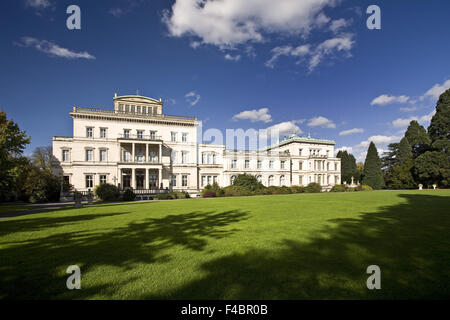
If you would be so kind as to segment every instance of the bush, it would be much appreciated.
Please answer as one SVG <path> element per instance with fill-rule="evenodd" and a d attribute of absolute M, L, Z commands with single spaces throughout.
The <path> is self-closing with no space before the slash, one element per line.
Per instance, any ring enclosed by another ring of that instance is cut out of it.
<path fill-rule="evenodd" d="M 175 199 L 173 193 L 160 193 L 155 196 L 156 199 L 161 200 L 170 200 Z"/>
<path fill-rule="evenodd" d="M 347 186 L 340 184 L 336 184 L 338 185 L 334 185 L 331 189 L 330 192 L 345 192 L 347 188 L 345 187 Z"/>
<path fill-rule="evenodd" d="M 189 193 L 180 191 L 176 192 L 172 192 L 169 194 L 171 194 L 173 199 L 185 199 L 190 198 L 190 197 Z"/>
<path fill-rule="evenodd" d="M 256 191 L 264 188 L 264 185 L 260 182 L 258 180 L 255 176 L 248 174 L 240 174 L 238 175 L 237 175 L 233 182 L 233 186 L 236 186 L 249 191 Z"/>
<path fill-rule="evenodd" d="M 215 193 L 214 197 L 218 197 L 223 196 L 225 192 L 224 191 L 215 181 L 212 185 L 210 185 L 208 184 L 201 192 L 201 196 L 203 197 L 205 193 L 209 192 L 213 192 Z"/>
<path fill-rule="evenodd" d="M 114 185 L 106 183 L 102 183 L 96 187 L 94 191 L 95 195 L 103 201 L 115 201 L 119 199 L 120 197 L 120 193 L 117 187 Z"/>
<path fill-rule="evenodd" d="M 253 195 L 256 194 L 252 192 L 243 187 L 239 186 L 232 185 L 224 188 L 224 196 L 244 196 Z"/>
<path fill-rule="evenodd" d="M 122 197 L 123 201 L 134 201 L 136 197 L 135 193 L 130 189 L 127 189 L 124 193 Z"/>
<path fill-rule="evenodd" d="M 305 192 L 310 193 L 317 193 L 321 192 L 322 188 L 319 183 L 312 182 L 311 183 L 310 182 L 306 188 L 305 187 Z"/>
<path fill-rule="evenodd" d="M 32 166 L 27 173 L 26 180 L 22 188 L 23 198 L 32 203 L 37 203 L 59 201 L 61 186 L 60 178 L 54 175 L 47 171 L 40 170 L 39 168 Z"/>
<path fill-rule="evenodd" d="M 301 186 L 292 186 L 291 188 L 291 192 L 294 193 L 304 193 L 305 191 L 305 187 Z"/>
<path fill-rule="evenodd" d="M 216 197 L 216 192 L 214 191 L 207 191 L 203 193 L 202 196 L 203 198 L 207 198 Z"/>
<path fill-rule="evenodd" d="M 373 189 L 373 188 L 367 185 L 361 185 L 357 187 L 357 190 L 360 191 L 372 191 Z"/>

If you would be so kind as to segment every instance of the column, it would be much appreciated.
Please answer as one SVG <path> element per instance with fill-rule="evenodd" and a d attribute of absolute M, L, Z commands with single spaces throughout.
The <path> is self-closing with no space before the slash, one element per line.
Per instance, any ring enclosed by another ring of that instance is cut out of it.
<path fill-rule="evenodd" d="M 147 162 L 148 164 L 149 160 L 148 149 L 148 144 L 145 144 L 145 162 Z M 148 181 L 146 178 L 146 183 L 148 186 Z"/>
<path fill-rule="evenodd" d="M 136 189 L 137 184 L 136 183 L 136 169 L 134 168 L 132 168 L 132 181 L 131 185 L 133 189 Z M 134 144 L 132 145 L 134 146 Z M 134 147 L 132 148 L 134 149 Z"/>
<path fill-rule="evenodd" d="M 135 162 L 136 158 L 135 157 L 135 143 L 132 143 L 132 162 Z"/>
<path fill-rule="evenodd" d="M 159 169 L 158 172 L 158 189 L 161 185 L 162 181 L 162 169 Z M 161 150 L 161 146 L 160 144 L 160 148 Z"/>
<path fill-rule="evenodd" d="M 159 144 L 159 163 L 162 163 L 162 144 Z"/>
<path fill-rule="evenodd" d="M 144 189 L 150 189 L 149 184 L 149 169 L 146 168 L 145 171 L 145 180 Z"/>

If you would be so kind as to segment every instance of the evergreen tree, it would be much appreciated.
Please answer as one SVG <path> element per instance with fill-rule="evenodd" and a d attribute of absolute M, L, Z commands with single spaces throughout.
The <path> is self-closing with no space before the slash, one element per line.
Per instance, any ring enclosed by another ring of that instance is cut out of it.
<path fill-rule="evenodd" d="M 450 154 L 450 88 L 440 96 L 440 97 L 437 103 L 435 115 L 432 117 L 430 125 L 428 128 L 428 132 L 431 139 L 432 148 L 436 151 L 440 151 L 445 153 Z"/>
<path fill-rule="evenodd" d="M 438 184 L 438 185 L 447 187 L 450 186 L 450 161 L 449 157 L 446 153 L 438 151 L 428 151 L 418 157 L 414 162 L 414 172 L 417 177 L 417 181 L 418 181 L 426 185 Z"/>
<path fill-rule="evenodd" d="M 399 165 L 401 165 L 407 161 L 407 160 L 412 158 L 412 154 L 411 147 L 406 137 L 402 138 L 398 146 L 398 150 L 396 158 L 396 163 Z"/>
<path fill-rule="evenodd" d="M 374 189 L 382 189 L 385 185 L 381 168 L 381 161 L 378 155 L 377 149 L 374 143 L 370 142 L 367 154 L 364 165 L 363 178 L 362 183 L 368 185 Z"/>
<path fill-rule="evenodd" d="M 357 176 L 356 178 L 357 173 L 356 160 L 352 154 L 349 154 L 346 150 L 344 151 L 339 151 L 337 154 L 337 158 L 341 158 L 341 181 L 344 182 L 351 183 L 351 179 L 352 175 L 356 180 Z"/>
<path fill-rule="evenodd" d="M 412 149 L 414 159 L 420 155 L 429 149 L 431 144 L 431 141 L 424 127 L 419 124 L 416 120 L 412 120 L 405 133 L 405 137 L 407 138 L 410 145 Z"/>
<path fill-rule="evenodd" d="M 387 171 L 391 170 L 393 166 L 397 164 L 397 156 L 399 145 L 399 143 L 392 143 L 388 145 L 388 149 L 389 151 L 383 153 L 383 155 L 381 159 L 382 163 L 382 169 L 386 171 Z"/>

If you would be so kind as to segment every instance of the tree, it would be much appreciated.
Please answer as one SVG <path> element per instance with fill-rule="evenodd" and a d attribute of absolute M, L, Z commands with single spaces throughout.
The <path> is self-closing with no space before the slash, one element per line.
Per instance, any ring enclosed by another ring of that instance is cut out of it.
<path fill-rule="evenodd" d="M 428 128 L 428 132 L 431 139 L 431 145 L 434 150 L 443 152 L 450 155 L 450 89 L 449 89 L 442 94 L 441 95 L 437 103 L 435 115 L 431 119 L 430 125 Z"/>
<path fill-rule="evenodd" d="M 407 138 L 410 145 L 413 153 L 413 157 L 416 158 L 423 153 L 429 149 L 431 144 L 431 140 L 426 131 L 424 127 L 419 124 L 416 120 L 410 121 L 410 123 L 405 133 L 405 137 Z"/>
<path fill-rule="evenodd" d="M 382 169 L 386 171 L 387 171 L 391 170 L 394 165 L 396 165 L 398 149 L 399 147 L 399 143 L 392 143 L 388 145 L 388 149 L 389 151 L 383 153 L 383 155 L 381 159 L 382 163 Z"/>
<path fill-rule="evenodd" d="M 337 154 L 337 158 L 341 158 L 341 181 L 345 181 L 349 183 L 351 182 L 351 177 L 353 176 L 356 180 L 357 178 L 357 174 L 356 161 L 355 157 L 351 154 L 350 154 L 345 150 L 343 151 L 339 151 Z"/>
<path fill-rule="evenodd" d="M 436 184 L 447 187 L 450 186 L 450 161 L 448 156 L 446 153 L 438 151 L 428 151 L 421 155 L 415 160 L 414 165 L 414 172 L 417 177 L 417 180 L 426 185 Z"/>
<path fill-rule="evenodd" d="M 54 161 L 52 146 L 46 146 L 44 147 L 39 147 L 35 148 L 31 157 L 31 160 L 33 164 L 42 170 L 46 171 L 51 172 Z"/>
<path fill-rule="evenodd" d="M 8 120 L 5 111 L 0 109 L 0 201 L 7 201 L 11 200 L 16 190 L 15 186 L 17 185 L 14 181 L 17 171 L 17 166 L 24 162 L 20 158 L 26 146 L 30 142 L 30 138 L 26 136 L 25 132 L 20 130 L 19 126 L 11 120 Z"/>
<path fill-rule="evenodd" d="M 396 157 L 396 164 L 401 165 L 405 163 L 408 160 L 412 158 L 412 150 L 407 138 L 408 137 L 403 137 L 398 145 L 398 149 Z"/>
<path fill-rule="evenodd" d="M 417 185 L 413 176 L 412 171 L 414 163 L 412 159 L 407 159 L 400 164 L 396 165 L 390 170 L 386 173 L 385 178 L 386 185 L 391 189 L 413 189 L 417 187 Z"/>
<path fill-rule="evenodd" d="M 381 166 L 381 161 L 378 155 L 377 149 L 374 143 L 370 142 L 366 158 L 364 163 L 364 167 L 362 183 L 368 185 L 374 189 L 382 189 L 385 185 L 382 173 Z"/>
<path fill-rule="evenodd" d="M 263 183 L 259 182 L 256 176 L 248 174 L 240 174 L 238 175 L 237 175 L 233 182 L 233 186 L 241 187 L 242 188 L 249 191 L 255 191 L 264 188 Z"/>

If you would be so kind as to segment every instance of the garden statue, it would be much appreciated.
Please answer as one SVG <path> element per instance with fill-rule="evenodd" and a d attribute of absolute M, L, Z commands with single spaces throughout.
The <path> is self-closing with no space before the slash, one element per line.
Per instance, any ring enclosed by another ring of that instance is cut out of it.
<path fill-rule="evenodd" d="M 434 184 L 432 185 L 434 190 L 435 190 L 437 186 L 438 185 Z"/>
<path fill-rule="evenodd" d="M 423 185 L 421 184 L 417 185 L 419 186 L 419 190 L 422 190 L 423 189 Z"/>
<path fill-rule="evenodd" d="M 81 208 L 83 206 L 81 200 L 82 196 L 80 192 L 76 191 L 74 191 L 74 197 L 75 203 L 74 207 L 77 208 Z"/>

